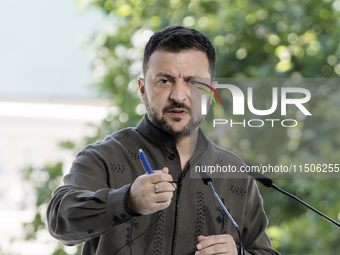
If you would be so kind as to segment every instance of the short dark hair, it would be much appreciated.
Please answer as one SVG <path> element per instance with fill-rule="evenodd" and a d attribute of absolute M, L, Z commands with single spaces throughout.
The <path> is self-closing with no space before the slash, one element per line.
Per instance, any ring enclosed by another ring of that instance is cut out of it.
<path fill-rule="evenodd" d="M 143 73 L 145 77 L 148 68 L 148 64 L 151 54 L 158 50 L 177 53 L 186 50 L 197 50 L 206 53 L 209 63 L 209 73 L 211 74 L 211 78 L 213 78 L 215 74 L 215 59 L 216 59 L 214 47 L 212 43 L 205 35 L 198 31 L 194 29 L 187 28 L 182 26 L 170 26 L 160 31 L 155 32 L 151 37 L 146 45 L 144 53 L 143 66 Z"/>

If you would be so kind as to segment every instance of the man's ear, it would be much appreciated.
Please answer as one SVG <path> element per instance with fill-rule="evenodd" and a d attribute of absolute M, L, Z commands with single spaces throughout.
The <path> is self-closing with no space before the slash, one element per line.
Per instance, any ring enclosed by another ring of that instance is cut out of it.
<path fill-rule="evenodd" d="M 217 81 L 213 81 L 211 86 L 215 89 L 216 89 L 216 85 L 219 83 Z"/>
<path fill-rule="evenodd" d="M 145 82 L 144 78 L 138 77 L 138 80 L 137 78 L 140 93 L 142 101 L 144 102 L 145 86 Z"/>

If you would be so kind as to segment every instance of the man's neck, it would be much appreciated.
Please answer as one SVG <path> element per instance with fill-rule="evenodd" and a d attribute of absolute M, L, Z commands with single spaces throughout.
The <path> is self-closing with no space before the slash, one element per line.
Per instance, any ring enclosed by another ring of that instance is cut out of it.
<path fill-rule="evenodd" d="M 196 147 L 198 136 L 198 128 L 190 133 L 191 134 L 186 136 L 180 137 L 175 137 L 175 139 L 177 150 L 180 156 L 181 163 L 181 167 L 182 171 L 184 171 L 189 163 L 190 162 L 190 158 Z"/>

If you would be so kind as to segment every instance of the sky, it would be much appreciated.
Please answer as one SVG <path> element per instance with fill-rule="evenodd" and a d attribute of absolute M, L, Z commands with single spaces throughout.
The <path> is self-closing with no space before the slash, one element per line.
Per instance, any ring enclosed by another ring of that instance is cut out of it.
<path fill-rule="evenodd" d="M 0 1 L 0 99 L 59 98 L 87 98 L 96 97 L 97 93 L 94 89 L 90 87 L 92 81 L 91 62 L 91 56 L 89 50 L 80 46 L 80 42 L 85 39 L 89 39 L 95 32 L 103 30 L 109 23 L 103 14 L 94 9 L 82 11 L 71 0 L 36 0 L 32 1 L 22 0 Z"/>
<path fill-rule="evenodd" d="M 35 211 L 31 197 L 34 192 L 22 179 L 23 175 L 22 170 L 31 165 L 38 167 L 50 163 L 62 161 L 68 166 L 73 159 L 74 155 L 70 155 L 58 145 L 60 141 L 70 140 L 79 142 L 85 135 L 93 135 L 95 131 L 87 123 L 93 123 L 98 125 L 107 114 L 107 108 L 99 105 L 103 99 L 95 100 L 86 100 L 97 97 L 97 91 L 90 88 L 92 81 L 91 56 L 90 49 L 80 46 L 80 42 L 89 39 L 96 32 L 105 30 L 111 22 L 98 10 L 80 11 L 75 5 L 73 0 L 0 0 L 0 202 L 0 248 L 4 253 L 28 255 L 48 254 L 45 242 L 37 241 L 30 241 L 11 244 L 11 237 L 22 235 L 22 222 L 31 221 Z M 45 239 L 49 238 L 51 244 L 56 246 L 58 243 L 50 237 L 45 228 Z M 81 105 L 95 101 L 97 105 Z M 74 104 L 74 99 L 79 99 L 78 104 Z"/>

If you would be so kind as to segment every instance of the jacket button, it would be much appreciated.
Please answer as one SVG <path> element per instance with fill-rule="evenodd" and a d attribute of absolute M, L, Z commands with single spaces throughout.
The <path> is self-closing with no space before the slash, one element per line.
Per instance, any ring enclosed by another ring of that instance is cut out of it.
<path fill-rule="evenodd" d="M 91 229 L 89 231 L 88 229 L 88 234 L 91 234 L 89 235 L 93 234 L 94 231 Z"/>
<path fill-rule="evenodd" d="M 174 154 L 170 154 L 169 157 L 170 161 L 171 160 L 175 159 L 176 155 Z"/>

